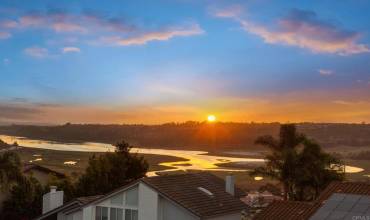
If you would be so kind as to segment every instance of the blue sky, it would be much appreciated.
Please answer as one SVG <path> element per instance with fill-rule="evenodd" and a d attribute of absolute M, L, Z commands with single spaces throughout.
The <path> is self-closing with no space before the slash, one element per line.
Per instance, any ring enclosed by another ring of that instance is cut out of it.
<path fill-rule="evenodd" d="M 370 26 L 370 1 L 289 1 L 279 2 L 266 0 L 236 1 L 167 0 L 157 1 L 73 1 L 69 0 L 53 1 L 36 0 L 31 2 L 12 0 L 0 2 L 0 73 L 1 77 L 0 96 L 0 123 L 63 123 L 69 121 L 79 123 L 159 123 L 171 121 L 202 120 L 209 114 L 216 114 L 221 121 L 278 121 L 355 122 L 370 121 Z"/>

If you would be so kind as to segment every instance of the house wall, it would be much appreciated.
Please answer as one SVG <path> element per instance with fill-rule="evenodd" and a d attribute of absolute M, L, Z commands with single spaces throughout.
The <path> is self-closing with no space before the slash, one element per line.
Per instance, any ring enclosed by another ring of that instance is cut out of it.
<path fill-rule="evenodd" d="M 187 210 L 172 202 L 165 198 L 161 197 L 159 197 L 159 205 L 158 220 L 174 220 L 172 219 L 181 220 L 195 220 L 199 219 L 199 218 L 195 216 Z"/>
<path fill-rule="evenodd" d="M 57 220 L 84 220 L 83 217 L 83 211 L 81 210 L 79 211 L 78 211 L 68 214 L 64 214 L 61 212 L 60 211 L 57 215 Z M 91 220 L 90 218 L 89 220 Z"/>
<path fill-rule="evenodd" d="M 108 209 L 108 215 L 109 217 L 111 208 L 116 208 L 138 210 L 138 220 L 202 220 L 186 209 L 174 202 L 158 194 L 155 190 L 143 183 L 139 183 L 135 186 L 133 186 L 123 192 L 120 192 L 98 203 L 92 204 L 83 208 L 83 210 L 72 214 L 74 215 L 69 215 L 64 218 L 57 219 L 60 220 L 95 220 L 95 216 L 96 206 L 107 207 Z M 137 196 L 138 201 L 137 206 L 133 205 L 127 204 L 127 191 L 137 189 L 138 197 Z M 241 220 L 241 213 L 228 214 L 229 215 L 214 217 L 216 218 L 208 218 L 207 220 Z"/>
<path fill-rule="evenodd" d="M 82 211 L 79 211 L 71 213 L 67 215 L 66 215 L 64 220 L 83 220 L 83 213 Z"/>
<path fill-rule="evenodd" d="M 139 220 L 157 220 L 158 214 L 158 193 L 146 185 L 140 182 L 139 187 L 139 204 L 138 208 L 139 210 L 138 214 Z"/>
<path fill-rule="evenodd" d="M 106 199 L 98 203 L 92 204 L 83 208 L 81 218 L 83 220 L 95 220 L 96 207 L 99 206 L 108 208 L 108 216 L 110 216 L 111 207 L 112 208 L 118 208 L 123 210 L 123 216 L 126 209 L 134 210 L 138 210 L 139 203 L 135 205 L 127 204 L 127 198 L 128 191 L 131 191 L 136 189 L 139 194 L 139 187 L 140 186 L 136 185 L 127 189 L 126 191 L 117 193 Z M 138 196 L 138 200 L 140 200 L 139 195 Z"/>
<path fill-rule="evenodd" d="M 96 218 L 93 218 L 94 214 L 93 215 L 93 210 L 94 210 L 92 206 L 87 206 L 89 207 L 85 207 L 82 211 L 82 219 L 85 220 L 92 220 Z"/>
<path fill-rule="evenodd" d="M 57 215 L 57 220 L 66 220 L 66 216 L 61 212 L 60 211 Z"/>
<path fill-rule="evenodd" d="M 238 213 L 230 214 L 222 216 L 220 216 L 212 218 L 206 219 L 209 220 L 241 220 L 241 214 L 239 211 Z"/>

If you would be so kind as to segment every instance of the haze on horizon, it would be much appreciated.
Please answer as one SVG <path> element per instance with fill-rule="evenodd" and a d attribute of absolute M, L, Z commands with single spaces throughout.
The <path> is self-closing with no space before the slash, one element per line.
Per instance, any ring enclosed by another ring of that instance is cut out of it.
<path fill-rule="evenodd" d="M 0 124 L 15 123 L 148 123 L 180 122 L 190 120 L 203 121 L 212 113 L 219 121 L 256 122 L 370 122 L 370 2 L 349 0 L 276 2 L 271 0 L 256 1 L 218 0 L 173 0 L 107 1 L 91 0 L 61 1 L 43 0 L 26 1 L 16 0 L 3 0 L 0 4 Z"/>

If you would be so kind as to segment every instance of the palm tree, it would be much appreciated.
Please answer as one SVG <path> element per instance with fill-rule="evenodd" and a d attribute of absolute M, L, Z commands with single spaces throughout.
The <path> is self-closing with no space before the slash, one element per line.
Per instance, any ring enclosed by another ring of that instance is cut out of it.
<path fill-rule="evenodd" d="M 298 158 L 296 148 L 304 141 L 304 136 L 298 133 L 294 124 L 285 124 L 281 126 L 279 136 L 281 138 L 277 139 L 269 135 L 260 137 L 254 143 L 268 147 L 272 154 L 266 155 L 266 167 L 260 167 L 254 170 L 250 175 L 262 175 L 277 180 L 283 184 L 284 190 L 284 199 L 287 200 L 292 191 L 295 180 L 295 167 L 297 163 Z"/>
<path fill-rule="evenodd" d="M 267 147 L 272 152 L 265 157 L 266 163 L 264 167 L 257 167 L 250 175 L 262 175 L 276 180 L 283 184 L 284 191 L 284 200 L 311 200 L 317 197 L 320 191 L 329 183 L 334 180 L 343 180 L 343 173 L 340 172 L 340 161 L 329 154 L 323 152 L 320 146 L 313 141 L 298 133 L 294 124 L 283 124 L 280 129 L 279 139 L 276 139 L 271 136 L 262 136 L 257 139 L 256 143 Z M 335 163 L 336 169 L 332 169 Z"/>

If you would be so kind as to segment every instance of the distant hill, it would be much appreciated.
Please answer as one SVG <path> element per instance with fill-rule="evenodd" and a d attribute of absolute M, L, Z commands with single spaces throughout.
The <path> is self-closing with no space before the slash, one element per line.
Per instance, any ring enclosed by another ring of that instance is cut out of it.
<path fill-rule="evenodd" d="M 259 148 L 253 144 L 255 140 L 258 136 L 270 134 L 277 136 L 280 125 L 279 123 L 217 123 L 213 124 L 196 122 L 188 122 L 184 123 L 170 123 L 159 125 L 105 125 L 83 124 L 67 124 L 59 126 L 40 126 L 22 125 L 0 126 L 0 134 L 4 134 L 22 136 L 30 138 L 50 140 L 64 142 L 91 142 L 114 143 L 122 139 L 124 139 L 135 146 L 186 149 L 201 149 L 212 150 L 212 148 L 233 149 L 244 149 Z M 296 125 L 300 131 L 310 137 L 316 139 L 323 147 L 346 146 L 370 146 L 370 125 L 368 124 L 312 123 L 301 123 Z"/>

